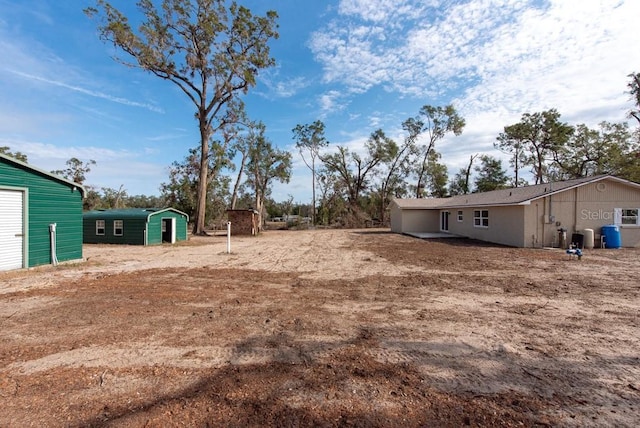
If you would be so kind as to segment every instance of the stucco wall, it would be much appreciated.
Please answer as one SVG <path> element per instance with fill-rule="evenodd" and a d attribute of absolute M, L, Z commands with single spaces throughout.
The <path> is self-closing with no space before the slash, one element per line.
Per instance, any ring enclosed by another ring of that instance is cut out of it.
<path fill-rule="evenodd" d="M 447 209 L 451 214 L 449 220 L 449 232 L 458 235 L 489 242 L 518 247 L 529 246 L 525 241 L 523 220 L 524 212 L 524 207 L 520 206 L 510 206 L 506 207 L 482 207 L 460 208 Z M 489 212 L 489 227 L 478 227 L 474 226 L 474 210 L 485 210 Z M 458 211 L 463 211 L 463 222 L 458 222 Z"/>
<path fill-rule="evenodd" d="M 404 210 L 401 215 L 402 219 L 401 228 L 399 232 L 403 233 L 412 232 L 439 232 L 438 210 Z"/>
<path fill-rule="evenodd" d="M 393 202 L 390 208 L 391 223 L 391 231 L 395 233 L 424 232 L 439 232 L 439 210 L 415 209 L 406 209 L 402 210 Z"/>
<path fill-rule="evenodd" d="M 593 229 L 596 246 L 599 242 L 602 226 L 614 223 L 614 208 L 640 209 L 640 188 L 610 179 L 605 179 L 552 195 L 532 200 L 530 204 L 504 207 L 479 207 L 449 208 L 449 232 L 466 237 L 512 246 L 527 247 L 559 246 L 558 228 L 566 228 L 568 243 L 574 233 L 584 233 L 584 229 Z M 401 210 L 393 203 L 391 209 L 391 230 L 398 233 L 415 232 L 436 232 L 440 230 L 440 217 L 443 210 L 435 209 L 409 209 Z M 640 247 L 640 226 L 632 225 L 620 225 L 622 245 L 626 247 Z M 489 228 L 474 227 L 474 211 L 477 209 L 489 211 Z M 458 222 L 458 210 L 463 212 L 463 220 Z M 553 185 L 549 185 L 549 191 L 553 193 Z"/>
<path fill-rule="evenodd" d="M 395 202 L 390 203 L 390 227 L 392 232 L 397 233 L 402 233 L 402 212 Z"/>

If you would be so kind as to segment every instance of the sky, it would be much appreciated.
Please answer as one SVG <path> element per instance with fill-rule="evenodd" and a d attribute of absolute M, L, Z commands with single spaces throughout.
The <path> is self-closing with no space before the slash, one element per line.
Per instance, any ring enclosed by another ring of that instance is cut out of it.
<path fill-rule="evenodd" d="M 640 71 L 640 52 L 637 41 L 640 0 L 239 0 L 257 15 L 269 9 L 277 11 L 280 37 L 269 44 L 277 66 L 261 72 L 255 85 L 243 99 L 250 118 L 265 123 L 267 136 L 278 148 L 292 152 L 294 166 L 289 184 L 273 184 L 272 199 L 311 203 L 311 174 L 296 150 L 292 130 L 296 125 L 323 120 L 330 151 L 342 146 L 358 152 L 373 131 L 380 129 L 400 143 L 403 138 L 401 122 L 417 115 L 421 107 L 453 104 L 467 122 L 461 136 L 448 136 L 435 145 L 452 176 L 467 163 L 471 154 L 482 153 L 504 159 L 503 166 L 508 169 L 506 158 L 492 146 L 503 127 L 518 122 L 523 114 L 557 108 L 565 122 L 596 127 L 601 121 L 624 122 L 632 103 L 627 92 L 628 74 Z M 0 145 L 27 154 L 29 163 L 43 170 L 63 170 L 68 159 L 95 160 L 85 184 L 97 187 L 124 188 L 129 195 L 158 195 L 160 184 L 167 181 L 170 163 L 183 160 L 190 148 L 199 146 L 194 106 L 175 85 L 113 61 L 114 47 L 99 41 L 95 22 L 82 13 L 94 1 L 0 0 Z M 111 0 L 111 4 L 135 21 L 141 18 L 132 0 Z"/>

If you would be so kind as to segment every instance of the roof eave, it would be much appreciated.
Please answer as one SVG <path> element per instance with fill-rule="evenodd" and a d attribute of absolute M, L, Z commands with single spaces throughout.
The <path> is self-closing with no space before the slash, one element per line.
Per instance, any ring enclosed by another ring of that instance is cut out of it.
<path fill-rule="evenodd" d="M 0 157 L 18 165 L 34 171 L 44 175 L 68 185 L 72 187 L 72 190 L 76 189 L 80 190 L 83 200 L 86 195 L 86 191 L 85 187 L 80 184 L 74 182 L 52 173 L 46 171 L 42 169 L 38 168 L 7 155 L 0 153 Z"/>

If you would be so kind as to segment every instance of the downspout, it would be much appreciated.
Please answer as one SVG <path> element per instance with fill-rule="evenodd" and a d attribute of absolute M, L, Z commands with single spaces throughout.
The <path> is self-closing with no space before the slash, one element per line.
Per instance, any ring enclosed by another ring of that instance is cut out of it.
<path fill-rule="evenodd" d="M 577 229 L 578 221 L 578 214 L 577 210 L 578 206 L 578 189 L 577 186 L 574 190 L 575 194 L 574 203 L 574 229 Z M 579 231 L 575 230 L 576 233 L 579 233 L 577 232 Z"/>
<path fill-rule="evenodd" d="M 56 243 L 56 229 L 57 223 L 53 223 L 49 225 L 50 234 L 51 254 L 51 262 L 54 266 L 58 266 L 59 262 L 57 258 L 56 249 L 57 244 Z"/>
<path fill-rule="evenodd" d="M 143 233 L 143 239 L 144 243 L 143 244 L 144 246 L 148 246 L 148 233 L 150 217 L 152 215 L 148 214 L 145 220 L 145 225 Z"/>
<path fill-rule="evenodd" d="M 552 198 L 551 192 L 552 194 L 552 183 L 549 183 L 549 194 L 550 192 L 549 199 L 549 218 L 550 220 L 553 215 L 553 211 Z"/>
<path fill-rule="evenodd" d="M 542 226 L 542 230 L 541 245 L 544 249 L 545 243 L 545 236 L 546 238 L 545 231 L 545 223 L 546 225 L 545 218 L 545 214 L 547 211 L 547 198 L 542 198 L 543 204 L 543 211 Z"/>

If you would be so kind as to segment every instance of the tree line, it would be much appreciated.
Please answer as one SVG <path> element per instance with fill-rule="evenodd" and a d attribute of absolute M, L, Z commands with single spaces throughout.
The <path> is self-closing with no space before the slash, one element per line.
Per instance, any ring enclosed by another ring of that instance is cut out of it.
<path fill-rule="evenodd" d="M 444 197 L 531 184 L 523 176 L 523 172 L 528 172 L 535 184 L 605 174 L 609 174 L 640 183 L 640 127 L 632 131 L 627 122 L 613 123 L 603 121 L 595 129 L 583 124 L 572 125 L 562 121 L 560 113 L 555 109 L 532 113 L 524 113 L 519 122 L 505 126 L 494 142 L 494 147 L 508 156 L 508 169 L 504 168 L 501 160 L 489 154 L 475 153 L 470 155 L 468 164 L 455 173 L 451 179 L 435 144 L 448 134 L 461 135 L 465 122 L 452 105 L 442 107 L 426 105 L 420 109 L 418 115 L 403 121 L 404 138 L 399 142 L 387 137 L 382 129 L 375 130 L 364 145 L 364 150 L 356 153 L 343 146 L 337 146 L 335 151 L 327 153 L 328 143 L 324 137 L 324 125 L 320 120 L 308 125 L 298 125 L 293 131 L 301 157 L 318 160 L 318 168 L 314 163 L 304 162 L 312 171 L 312 187 L 319 186 L 319 195 L 317 224 L 331 224 L 337 221 L 351 225 L 360 225 L 367 219 L 373 218 L 385 224 L 388 220 L 387 209 L 392 197 L 405 198 Z M 636 106 L 628 114 L 640 123 L 639 74 L 631 74 L 628 89 Z"/>
<path fill-rule="evenodd" d="M 368 221 L 388 222 L 387 207 L 392 197 L 440 197 L 528 184 L 520 172 L 529 171 L 535 183 L 607 173 L 640 182 L 638 130 L 632 131 L 627 124 L 602 122 L 597 129 L 564 123 L 556 109 L 524 114 L 519 122 L 505 127 L 493 146 L 508 156 L 511 175 L 503 168 L 501 160 L 489 154 L 469 153 L 469 163 L 454 174 L 451 180 L 437 145 L 447 135 L 457 136 L 463 132 L 465 121 L 452 105 L 440 106 L 425 105 L 412 117 L 402 122 L 403 136 L 400 142 L 390 138 L 381 128 L 372 132 L 360 151 L 339 145 L 330 151 L 322 121 L 294 126 L 292 132 L 299 154 L 312 173 L 312 201 L 310 207 L 294 206 L 292 200 L 273 202 L 270 192 L 274 181 L 289 182 L 291 172 L 292 154 L 280 149 L 267 138 L 265 125 L 246 116 L 242 97 L 253 87 L 260 72 L 276 64 L 270 53 L 269 42 L 279 37 L 276 11 L 270 10 L 263 15 L 255 15 L 246 7 L 224 0 L 158 0 L 159 7 L 150 0 L 138 1 L 137 6 L 143 20 L 135 29 L 127 17 L 105 0 L 97 0 L 95 6 L 84 9 L 86 14 L 97 21 L 99 37 L 116 48 L 116 61 L 140 69 L 177 87 L 193 105 L 200 138 L 196 146 L 181 160 L 171 165 L 167 182 L 160 184 L 160 198 L 129 197 L 123 185 L 118 189 L 88 187 L 86 208 L 134 206 L 139 203 L 174 207 L 189 214 L 193 221 L 193 232 L 199 234 L 222 218 L 227 208 L 254 208 L 262 215 L 283 215 L 294 209 L 307 210 L 316 225 L 358 226 Z M 67 169 L 56 172 L 77 182 L 83 181 L 94 162 L 71 159 Z M 628 115 L 640 122 L 640 74 L 630 74 L 628 88 L 635 106 Z"/>

